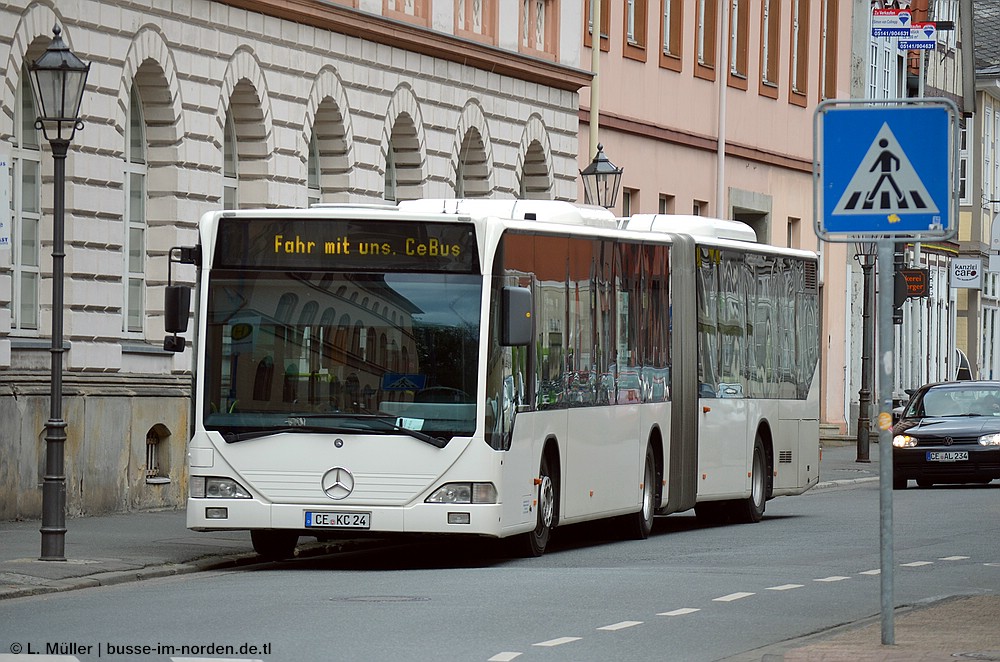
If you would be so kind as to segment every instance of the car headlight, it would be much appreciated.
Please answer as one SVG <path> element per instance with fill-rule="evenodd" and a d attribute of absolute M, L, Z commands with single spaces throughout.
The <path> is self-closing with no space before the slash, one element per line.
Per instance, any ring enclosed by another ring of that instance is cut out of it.
<path fill-rule="evenodd" d="M 980 445 L 987 446 L 1000 446 L 1000 433 L 993 433 L 980 436 L 978 442 Z"/>
<path fill-rule="evenodd" d="M 903 434 L 893 436 L 892 444 L 894 447 L 901 448 L 909 448 L 917 446 L 917 439 L 909 435 Z"/>
<path fill-rule="evenodd" d="M 194 476 L 189 479 L 189 492 L 191 497 L 198 498 L 248 499 L 252 497 L 246 489 L 234 480 L 229 478 L 217 477 Z"/>
<path fill-rule="evenodd" d="M 426 503 L 459 504 L 493 504 L 497 502 L 497 491 L 493 483 L 464 482 L 460 483 L 448 483 L 438 488 L 426 499 Z"/>

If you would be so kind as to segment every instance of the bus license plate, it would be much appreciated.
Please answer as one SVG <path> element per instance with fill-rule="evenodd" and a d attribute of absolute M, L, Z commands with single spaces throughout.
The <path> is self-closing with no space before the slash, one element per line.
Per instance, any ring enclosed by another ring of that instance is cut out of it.
<path fill-rule="evenodd" d="M 315 512 L 307 511 L 305 514 L 305 527 L 310 528 L 334 528 L 357 529 L 370 529 L 370 513 L 366 512 Z"/>
<path fill-rule="evenodd" d="M 930 462 L 943 462 L 968 461 L 968 451 L 927 451 L 926 456 L 926 460 Z"/>

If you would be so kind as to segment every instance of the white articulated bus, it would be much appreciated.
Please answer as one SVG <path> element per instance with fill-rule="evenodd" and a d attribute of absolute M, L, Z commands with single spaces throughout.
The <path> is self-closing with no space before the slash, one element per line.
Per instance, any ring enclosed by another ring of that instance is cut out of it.
<path fill-rule="evenodd" d="M 759 244 L 746 224 L 689 216 L 641 215 L 617 220 L 606 210 L 553 201 L 419 200 L 390 207 L 341 205 L 291 210 L 246 210 L 209 213 L 200 222 L 200 245 L 171 251 L 171 262 L 197 263 L 192 431 L 189 447 L 188 527 L 195 530 L 249 529 L 256 552 L 273 559 L 291 555 L 300 536 L 376 533 L 460 534 L 513 539 L 522 554 L 542 555 L 556 526 L 615 517 L 628 537 L 648 537 L 655 516 L 694 509 L 700 518 L 757 522 L 772 496 L 801 494 L 819 481 L 817 259 L 813 253 Z M 170 284 L 167 299 L 167 349 L 183 349 L 191 291 Z"/>

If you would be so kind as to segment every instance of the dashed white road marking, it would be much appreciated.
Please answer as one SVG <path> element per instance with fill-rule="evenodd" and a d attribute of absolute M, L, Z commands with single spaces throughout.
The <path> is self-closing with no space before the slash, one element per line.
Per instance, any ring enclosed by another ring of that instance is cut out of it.
<path fill-rule="evenodd" d="M 663 616 L 680 616 L 689 614 L 694 613 L 701 610 L 697 608 L 680 608 L 671 611 L 659 613 L 656 615 Z"/>
<path fill-rule="evenodd" d="M 777 586 L 769 587 L 765 590 L 778 591 L 784 591 L 799 588 L 801 588 L 805 585 L 799 584 L 784 584 Z"/>
<path fill-rule="evenodd" d="M 533 646 L 542 647 L 553 647 L 573 642 L 581 639 L 581 637 L 561 637 L 553 639 L 533 644 Z"/>
<path fill-rule="evenodd" d="M 523 653 L 520 652 L 501 652 L 488 659 L 487 662 L 510 662 L 518 657 Z"/>
<path fill-rule="evenodd" d="M 724 602 L 730 602 L 748 597 L 753 595 L 756 593 L 746 592 L 737 592 L 731 594 L 713 599 L 713 601 Z"/>
<path fill-rule="evenodd" d="M 881 569 L 872 569 L 874 570 L 869 570 L 860 572 L 859 574 L 864 575 L 880 575 L 881 573 Z"/>
<path fill-rule="evenodd" d="M 597 630 L 608 631 L 616 631 L 640 625 L 644 622 L 638 621 L 623 621 L 618 623 L 606 626 L 598 627 Z"/>
<path fill-rule="evenodd" d="M 943 557 L 938 560 L 945 561 L 952 561 L 967 560 L 971 558 L 968 556 L 961 556 L 958 555 L 954 556 Z"/>
<path fill-rule="evenodd" d="M 917 561 L 913 562 L 899 564 L 903 567 L 919 567 L 934 564 L 930 561 Z"/>
<path fill-rule="evenodd" d="M 820 582 L 836 582 L 846 580 L 851 578 L 844 576 L 832 576 L 824 578 L 818 578 L 813 581 Z"/>

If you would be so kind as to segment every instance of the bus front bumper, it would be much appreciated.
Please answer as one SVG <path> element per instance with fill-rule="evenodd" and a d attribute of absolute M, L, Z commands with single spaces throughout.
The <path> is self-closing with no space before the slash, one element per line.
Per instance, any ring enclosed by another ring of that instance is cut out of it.
<path fill-rule="evenodd" d="M 198 531 L 268 529 L 298 530 L 301 535 L 313 535 L 363 533 L 388 533 L 461 534 L 500 537 L 501 504 L 436 504 L 421 503 L 403 507 L 389 507 L 308 505 L 274 505 L 250 499 L 187 498 L 187 528 Z"/>

